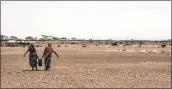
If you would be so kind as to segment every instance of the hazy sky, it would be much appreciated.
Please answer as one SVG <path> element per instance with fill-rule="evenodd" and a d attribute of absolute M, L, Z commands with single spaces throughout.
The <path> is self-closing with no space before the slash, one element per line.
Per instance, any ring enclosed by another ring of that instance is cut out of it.
<path fill-rule="evenodd" d="M 42 34 L 55 36 L 58 37 L 65 37 L 69 38 L 73 37 L 80 38 L 105 39 L 148 39 L 152 40 L 159 39 L 171 39 L 171 1 L 1 1 L 1 34 L 9 36 L 13 35 L 23 39 L 27 36 L 31 36 L 38 37 Z"/>

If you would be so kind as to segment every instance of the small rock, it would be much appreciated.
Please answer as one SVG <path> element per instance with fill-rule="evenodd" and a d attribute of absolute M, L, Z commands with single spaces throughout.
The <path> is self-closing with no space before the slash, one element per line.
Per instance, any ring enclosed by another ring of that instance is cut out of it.
<path fill-rule="evenodd" d="M 123 49 L 123 51 L 126 51 L 126 49 Z"/>

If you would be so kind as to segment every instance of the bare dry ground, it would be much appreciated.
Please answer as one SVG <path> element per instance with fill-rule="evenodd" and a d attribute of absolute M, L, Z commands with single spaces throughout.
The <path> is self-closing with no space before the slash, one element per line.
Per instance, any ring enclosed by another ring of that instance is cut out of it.
<path fill-rule="evenodd" d="M 6 47 L 1 47 L 1 87 L 4 88 L 171 88 L 171 55 L 162 54 L 157 51 L 170 51 L 172 49 L 170 47 L 162 48 L 142 47 L 144 48 L 134 47 L 127 48 L 123 52 L 124 48 L 120 47 L 98 46 L 91 46 L 83 48 L 80 44 L 79 46 L 75 45 L 68 45 L 66 48 L 63 44 L 60 48 L 56 47 L 54 48 L 60 56 L 58 59 L 54 54 L 53 56 L 51 70 L 49 71 L 43 71 L 44 65 L 41 67 L 39 67 L 39 71 L 30 71 L 31 69 L 28 63 L 28 54 L 24 59 L 23 55 L 27 48 L 17 47 L 10 48 Z M 40 57 L 42 57 L 43 47 L 39 47 L 37 50 Z M 145 56 L 145 50 L 152 50 L 152 54 Z"/>

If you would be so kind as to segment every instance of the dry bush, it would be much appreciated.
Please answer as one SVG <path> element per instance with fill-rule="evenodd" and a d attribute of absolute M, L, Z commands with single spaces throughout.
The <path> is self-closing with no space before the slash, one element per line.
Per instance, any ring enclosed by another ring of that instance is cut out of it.
<path fill-rule="evenodd" d="M 161 46 L 162 48 L 167 46 L 165 45 L 167 44 L 162 44 Z"/>
<path fill-rule="evenodd" d="M 71 42 L 71 44 L 75 44 L 75 42 Z"/>
<path fill-rule="evenodd" d="M 117 42 L 114 42 L 110 44 L 113 46 L 117 46 Z"/>
<path fill-rule="evenodd" d="M 67 47 L 67 45 L 64 46 Z"/>
<path fill-rule="evenodd" d="M 61 47 L 59 44 L 57 47 Z"/>
<path fill-rule="evenodd" d="M 119 42 L 119 44 L 124 44 L 121 42 Z"/>
<path fill-rule="evenodd" d="M 87 45 L 86 44 L 82 44 L 82 47 L 87 47 Z"/>
<path fill-rule="evenodd" d="M 130 44 L 129 43 L 125 43 L 123 46 L 123 47 L 130 46 Z"/>
<path fill-rule="evenodd" d="M 126 51 L 126 49 L 121 50 L 124 51 Z"/>

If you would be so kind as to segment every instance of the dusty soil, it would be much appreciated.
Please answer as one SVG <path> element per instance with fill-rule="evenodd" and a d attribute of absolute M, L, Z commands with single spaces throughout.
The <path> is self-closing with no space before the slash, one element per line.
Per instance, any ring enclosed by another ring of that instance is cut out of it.
<path fill-rule="evenodd" d="M 66 47 L 62 46 L 59 48 L 55 46 L 55 51 L 60 55 L 60 59 L 53 55 L 51 70 L 49 71 L 44 71 L 44 65 L 41 67 L 39 67 L 39 71 L 32 71 L 28 63 L 28 54 L 24 59 L 23 55 L 27 48 L 17 47 L 10 48 L 6 47 L 1 47 L 1 87 L 4 88 L 171 88 L 171 55 L 161 54 L 160 51 L 166 51 L 171 53 L 171 47 L 162 48 L 142 47 L 144 48 L 134 47 L 123 48 L 121 47 L 97 46 L 91 46 L 83 48 L 82 46 L 72 45 Z M 42 57 L 43 47 L 39 47 L 37 50 L 40 57 Z M 146 50 L 153 52 L 149 55 L 145 55 Z M 122 50 L 127 49 L 124 51 Z"/>

